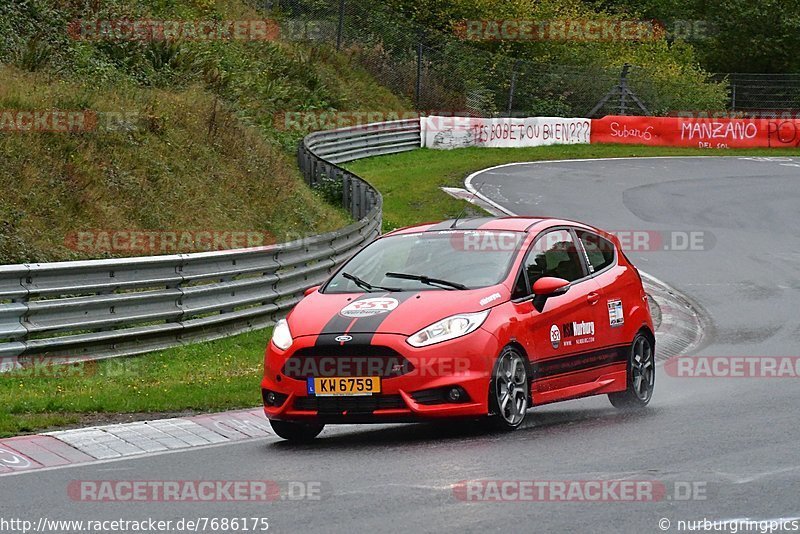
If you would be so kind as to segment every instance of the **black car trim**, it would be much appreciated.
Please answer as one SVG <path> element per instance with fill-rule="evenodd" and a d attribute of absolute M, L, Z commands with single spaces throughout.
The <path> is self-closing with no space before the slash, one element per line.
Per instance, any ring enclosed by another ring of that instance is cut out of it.
<path fill-rule="evenodd" d="M 555 377 L 604 367 L 627 362 L 629 349 L 629 345 L 625 344 L 588 351 L 531 362 L 533 380 L 534 382 Z"/>

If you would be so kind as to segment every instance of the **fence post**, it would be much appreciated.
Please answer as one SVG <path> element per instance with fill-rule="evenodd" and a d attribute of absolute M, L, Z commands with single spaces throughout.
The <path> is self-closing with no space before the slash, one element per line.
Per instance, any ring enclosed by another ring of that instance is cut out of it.
<path fill-rule="evenodd" d="M 626 109 L 626 100 L 628 92 L 627 81 L 627 77 L 630 66 L 627 62 L 623 67 L 623 69 L 620 78 L 620 90 L 621 94 L 620 99 L 619 115 L 625 115 Z"/>
<path fill-rule="evenodd" d="M 340 0 L 339 5 L 339 9 L 337 30 L 336 49 L 340 50 L 342 42 L 343 32 L 344 19 L 345 5 L 345 0 Z"/>
<path fill-rule="evenodd" d="M 423 55 L 422 32 L 420 29 L 417 34 L 416 80 L 415 89 L 415 106 L 417 111 L 420 111 L 421 91 L 422 63 Z"/>
<path fill-rule="evenodd" d="M 508 107 L 507 112 L 509 119 L 512 115 L 513 105 L 513 100 L 515 91 L 517 75 L 517 68 L 519 65 L 520 61 L 518 58 L 514 63 L 512 67 L 512 71 L 510 85 L 508 100 Z"/>

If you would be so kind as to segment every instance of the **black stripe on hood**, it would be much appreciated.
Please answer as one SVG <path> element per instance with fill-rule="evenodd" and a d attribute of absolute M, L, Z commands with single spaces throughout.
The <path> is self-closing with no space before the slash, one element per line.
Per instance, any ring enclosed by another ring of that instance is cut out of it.
<path fill-rule="evenodd" d="M 417 292 L 411 291 L 403 292 L 371 293 L 367 293 L 349 302 L 348 304 L 372 298 L 392 298 L 398 301 L 398 306 L 393 310 L 386 312 L 358 318 L 342 316 L 338 311 L 322 329 L 315 344 L 318 346 L 330 344 L 336 336 L 346 333 L 363 344 L 369 344 L 382 323 L 393 313 L 397 311 L 405 301 L 414 296 Z M 352 334 L 348 332 L 358 330 L 358 333 Z"/>

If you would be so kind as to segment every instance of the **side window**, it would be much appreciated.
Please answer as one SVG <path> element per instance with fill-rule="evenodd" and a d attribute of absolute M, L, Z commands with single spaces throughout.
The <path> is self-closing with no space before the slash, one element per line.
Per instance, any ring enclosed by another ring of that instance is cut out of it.
<path fill-rule="evenodd" d="M 585 250 L 593 273 L 599 271 L 614 263 L 615 258 L 615 246 L 609 241 L 593 233 L 582 231 L 578 231 L 578 235 Z"/>
<path fill-rule="evenodd" d="M 561 229 L 549 232 L 541 236 L 533 245 L 523 265 L 524 272 L 527 276 L 527 284 L 521 272 L 515 287 L 515 296 L 523 296 L 530 294 L 532 285 L 541 277 L 555 277 L 564 279 L 571 282 L 586 276 L 572 233 L 568 230 Z"/>

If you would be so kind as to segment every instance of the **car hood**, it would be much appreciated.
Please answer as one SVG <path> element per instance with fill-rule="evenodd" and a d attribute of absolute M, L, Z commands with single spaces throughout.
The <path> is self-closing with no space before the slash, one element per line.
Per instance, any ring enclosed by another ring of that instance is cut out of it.
<path fill-rule="evenodd" d="M 389 333 L 410 335 L 439 320 L 455 314 L 483 311 L 510 299 L 509 291 L 503 284 L 482 289 L 449 291 L 443 290 L 323 294 L 316 291 L 305 297 L 287 317 L 292 335 L 296 337 L 324 334 L 359 333 Z"/>

